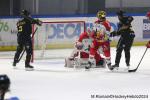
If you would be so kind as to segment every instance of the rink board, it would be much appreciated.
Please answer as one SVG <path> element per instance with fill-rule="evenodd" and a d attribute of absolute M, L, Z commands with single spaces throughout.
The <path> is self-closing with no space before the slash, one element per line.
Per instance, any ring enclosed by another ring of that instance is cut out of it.
<path fill-rule="evenodd" d="M 0 20 L 2 26 L 3 26 L 0 32 L 0 49 L 1 51 L 10 50 L 15 50 L 15 46 L 17 45 L 17 33 L 16 24 L 19 19 L 20 18 L 4 18 Z M 132 28 L 134 29 L 136 37 L 135 38 L 134 45 L 145 45 L 146 43 L 149 39 L 150 29 L 148 26 L 150 23 L 150 22 L 146 20 L 145 16 L 133 16 L 134 18 L 134 20 L 132 24 L 133 27 Z M 67 33 L 63 34 L 56 31 L 57 32 L 53 34 L 53 37 L 48 39 L 49 42 L 48 43 L 47 47 L 48 49 L 63 48 L 72 48 L 73 46 L 74 40 L 75 42 L 74 38 L 79 36 L 79 33 L 82 31 L 77 28 L 76 31 L 80 32 L 77 34 L 69 34 L 73 37 L 67 37 Z M 96 17 L 63 17 L 59 18 L 40 18 L 40 20 L 45 21 L 51 22 L 62 21 L 85 21 L 86 23 L 86 28 L 91 28 L 93 25 L 93 23 L 96 19 Z M 108 19 L 111 23 L 112 31 L 117 29 L 118 18 L 110 16 Z M 113 46 L 115 46 L 114 40 L 116 41 L 119 39 L 114 38 L 111 44 Z M 61 31 L 62 32 L 67 32 L 67 28 L 63 29 L 62 30 L 61 27 L 59 28 Z M 68 41 L 68 43 L 64 43 L 67 41 Z M 42 33 L 46 33 L 46 30 L 45 32 Z M 61 34 L 61 38 L 60 35 L 60 33 Z M 37 41 L 39 40 L 34 40 Z M 38 44 L 33 44 L 36 45 Z M 59 41 L 60 40 L 62 41 Z M 54 42 L 51 42 L 52 41 Z"/>

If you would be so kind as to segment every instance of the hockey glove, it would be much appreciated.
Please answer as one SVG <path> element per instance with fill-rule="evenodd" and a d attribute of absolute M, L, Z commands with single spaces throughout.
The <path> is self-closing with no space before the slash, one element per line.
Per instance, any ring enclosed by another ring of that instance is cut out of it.
<path fill-rule="evenodd" d="M 117 32 L 115 31 L 114 31 L 110 33 L 110 37 L 114 37 L 117 36 Z"/>
<path fill-rule="evenodd" d="M 42 21 L 41 21 L 38 19 L 34 19 L 35 23 L 40 26 L 42 25 Z"/>

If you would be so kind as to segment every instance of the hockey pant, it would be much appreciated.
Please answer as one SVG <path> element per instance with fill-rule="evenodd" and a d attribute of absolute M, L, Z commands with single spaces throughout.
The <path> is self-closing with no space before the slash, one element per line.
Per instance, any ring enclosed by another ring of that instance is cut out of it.
<path fill-rule="evenodd" d="M 125 55 L 125 60 L 126 64 L 130 64 L 130 50 L 133 43 L 134 38 L 132 38 L 128 40 L 126 40 L 121 37 L 120 38 L 117 45 L 117 51 L 116 49 L 117 54 L 116 55 L 115 64 L 118 64 L 119 65 L 121 57 L 122 52 L 124 49 Z"/>
<path fill-rule="evenodd" d="M 32 54 L 32 49 L 33 51 L 32 46 L 32 44 L 31 39 L 30 41 L 24 42 L 18 42 L 17 50 L 16 51 L 14 59 L 14 62 L 17 62 L 20 56 L 21 52 L 22 52 L 24 47 L 25 47 L 25 50 L 27 54 L 26 57 L 25 65 L 28 65 L 30 62 Z"/>
<path fill-rule="evenodd" d="M 110 46 L 110 41 L 107 41 L 102 44 L 102 49 L 104 50 L 102 50 L 104 54 L 106 61 L 107 64 L 111 63 L 111 59 Z"/>
<path fill-rule="evenodd" d="M 103 46 L 102 45 L 102 43 L 101 42 L 93 41 L 90 49 L 90 58 L 95 58 L 96 62 L 96 64 L 100 63 L 98 62 L 104 59 L 100 56 L 100 55 L 98 51 L 99 47 Z"/>

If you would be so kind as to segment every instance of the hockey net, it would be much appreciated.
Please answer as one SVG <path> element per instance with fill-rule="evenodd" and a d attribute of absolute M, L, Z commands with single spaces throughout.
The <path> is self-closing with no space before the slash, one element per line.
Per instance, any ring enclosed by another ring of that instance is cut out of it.
<path fill-rule="evenodd" d="M 35 59 L 46 59 L 57 58 L 61 58 L 61 57 L 58 53 L 58 56 L 56 52 L 56 54 L 51 54 L 51 50 L 53 50 L 63 48 L 69 48 L 73 47 L 74 43 L 76 39 L 77 37 L 78 39 L 79 34 L 85 31 L 85 22 L 83 21 L 60 21 L 54 22 L 46 21 L 48 22 L 43 22 L 42 26 L 38 26 L 34 25 L 34 31 L 37 27 L 38 28 L 33 38 L 33 57 L 32 62 Z"/>

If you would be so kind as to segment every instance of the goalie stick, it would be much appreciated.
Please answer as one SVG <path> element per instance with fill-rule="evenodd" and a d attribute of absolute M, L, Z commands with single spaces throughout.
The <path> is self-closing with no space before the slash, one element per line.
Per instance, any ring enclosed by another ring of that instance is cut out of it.
<path fill-rule="evenodd" d="M 139 66 L 142 61 L 142 60 L 144 57 L 146 53 L 148 48 L 147 47 L 140 61 L 135 69 L 129 70 L 127 71 L 130 72 L 136 72 L 139 67 Z"/>
<path fill-rule="evenodd" d="M 25 52 L 25 49 L 24 49 L 20 57 L 19 58 L 17 63 L 20 61 L 23 56 Z M 37 26 L 36 28 L 32 35 L 32 39 L 34 36 L 34 35 L 36 32 L 38 28 Z"/>

